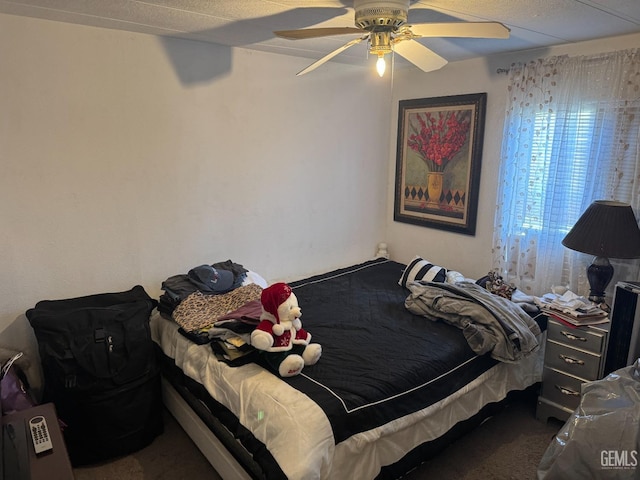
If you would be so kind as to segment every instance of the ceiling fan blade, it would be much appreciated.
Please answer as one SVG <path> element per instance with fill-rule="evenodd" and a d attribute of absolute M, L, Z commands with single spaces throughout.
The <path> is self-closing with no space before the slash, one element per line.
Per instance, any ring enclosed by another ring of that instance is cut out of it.
<path fill-rule="evenodd" d="M 491 38 L 504 39 L 509 38 L 510 29 L 499 22 L 454 22 L 452 23 L 427 23 L 411 25 L 408 27 L 413 35 L 421 37 L 450 37 L 483 38 Z"/>
<path fill-rule="evenodd" d="M 303 75 L 315 69 L 348 48 L 361 42 L 369 37 L 368 34 L 353 40 L 349 42 L 325 56 L 315 62 L 296 74 L 298 76 Z"/>
<path fill-rule="evenodd" d="M 293 40 L 313 38 L 328 36 L 350 34 L 362 34 L 364 30 L 353 27 L 335 27 L 333 28 L 315 28 L 291 30 L 274 31 L 274 34 L 279 37 Z"/>
<path fill-rule="evenodd" d="M 424 72 L 428 72 L 440 69 L 441 68 L 448 63 L 445 59 L 414 40 L 407 40 L 394 43 L 393 48 L 394 52 L 397 53 L 415 65 Z"/>

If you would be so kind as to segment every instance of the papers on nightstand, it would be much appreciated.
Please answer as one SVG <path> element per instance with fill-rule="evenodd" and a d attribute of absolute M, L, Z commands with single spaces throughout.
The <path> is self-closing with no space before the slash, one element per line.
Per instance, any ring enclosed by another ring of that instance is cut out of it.
<path fill-rule="evenodd" d="M 605 312 L 601 315 L 577 317 L 556 310 L 551 308 L 546 308 L 542 307 L 540 311 L 550 316 L 575 326 L 595 325 L 608 323 L 609 319 L 607 313 Z"/>
<path fill-rule="evenodd" d="M 546 294 L 542 297 L 537 297 L 537 303 L 541 310 L 548 315 L 577 326 L 603 324 L 609 321 L 608 314 L 597 306 L 585 298 L 577 295 L 571 291 L 567 291 L 561 295 L 550 293 Z"/>

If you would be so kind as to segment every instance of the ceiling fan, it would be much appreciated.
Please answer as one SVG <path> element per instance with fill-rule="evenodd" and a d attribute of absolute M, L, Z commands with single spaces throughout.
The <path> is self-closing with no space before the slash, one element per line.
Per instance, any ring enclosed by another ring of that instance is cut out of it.
<path fill-rule="evenodd" d="M 468 22 L 407 24 L 410 0 L 354 0 L 355 20 L 356 27 L 333 27 L 275 31 L 275 36 L 295 40 L 338 35 L 356 34 L 360 36 L 326 55 L 296 74 L 299 75 L 306 74 L 352 46 L 367 40 L 369 53 L 378 57 L 376 68 L 380 76 L 384 75 L 385 65 L 384 54 L 395 52 L 426 72 L 436 70 L 445 66 L 448 61 L 416 41 L 417 38 L 440 37 L 491 38 L 503 39 L 508 38 L 510 30 L 499 22 Z"/>

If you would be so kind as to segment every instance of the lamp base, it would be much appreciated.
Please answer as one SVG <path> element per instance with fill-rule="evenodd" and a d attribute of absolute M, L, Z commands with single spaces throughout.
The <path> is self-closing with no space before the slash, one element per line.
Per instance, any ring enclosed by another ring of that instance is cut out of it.
<path fill-rule="evenodd" d="M 614 270 L 607 257 L 596 257 L 587 269 L 587 277 L 590 287 L 589 300 L 597 304 L 605 304 L 605 291 L 613 276 Z"/>

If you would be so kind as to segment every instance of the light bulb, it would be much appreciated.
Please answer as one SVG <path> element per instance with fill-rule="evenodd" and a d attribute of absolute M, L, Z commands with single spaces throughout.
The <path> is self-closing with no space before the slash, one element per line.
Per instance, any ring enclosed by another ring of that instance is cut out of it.
<path fill-rule="evenodd" d="M 379 54 L 378 59 L 376 63 L 376 69 L 380 77 L 383 77 L 384 73 L 385 73 L 386 65 L 383 54 Z"/>

